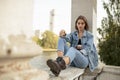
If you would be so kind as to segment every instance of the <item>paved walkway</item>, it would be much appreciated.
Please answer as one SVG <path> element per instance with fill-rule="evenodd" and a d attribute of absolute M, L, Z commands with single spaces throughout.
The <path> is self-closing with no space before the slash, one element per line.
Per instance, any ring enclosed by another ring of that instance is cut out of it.
<path fill-rule="evenodd" d="M 46 60 L 50 58 L 55 59 L 57 55 L 56 54 L 52 55 L 49 54 L 49 53 L 45 53 L 47 54 L 42 55 L 27 59 L 19 60 L 12 60 L 10 64 L 10 62 L 4 65 L 0 65 L 0 80 L 6 79 L 7 80 L 32 80 L 30 79 L 35 80 L 70 80 L 76 77 L 77 76 L 81 75 L 84 71 L 83 69 L 75 68 L 70 67 L 65 70 L 64 70 L 60 73 L 59 77 L 55 77 L 50 71 L 46 64 Z M 91 72 L 90 75 L 88 70 L 88 72 L 86 71 L 87 72 L 83 75 L 86 77 L 87 76 L 91 76 Z M 99 68 L 104 65 L 105 64 L 101 64 L 100 63 Z M 85 79 L 84 77 L 84 80 L 88 80 L 88 78 Z M 94 74 L 93 72 L 92 76 Z"/>
<path fill-rule="evenodd" d="M 46 64 L 46 60 L 49 58 L 55 58 L 56 55 L 49 55 L 49 53 L 47 54 L 38 56 L 31 58 L 33 57 L 29 58 L 31 57 L 26 58 L 28 57 L 24 58 L 26 59 L 22 58 L 13 58 L 13 59 L 11 58 L 2 60 L 2 64 L 0 64 L 0 80 L 48 80 L 50 78 L 49 75 L 50 72 L 49 69 Z"/>

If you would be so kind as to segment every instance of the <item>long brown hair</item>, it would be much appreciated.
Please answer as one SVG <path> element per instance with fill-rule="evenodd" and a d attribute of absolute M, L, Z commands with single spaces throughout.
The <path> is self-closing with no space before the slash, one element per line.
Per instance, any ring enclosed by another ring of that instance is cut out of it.
<path fill-rule="evenodd" d="M 81 15 L 76 19 L 75 24 L 75 29 L 78 30 L 77 25 L 78 20 L 81 19 L 85 22 L 85 30 L 89 30 L 88 22 L 87 21 L 86 17 L 85 17 Z"/>

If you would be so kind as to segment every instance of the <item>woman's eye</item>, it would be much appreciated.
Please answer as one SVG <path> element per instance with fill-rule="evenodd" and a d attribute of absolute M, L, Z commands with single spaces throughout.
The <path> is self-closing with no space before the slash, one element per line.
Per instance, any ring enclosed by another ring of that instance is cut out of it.
<path fill-rule="evenodd" d="M 84 25 L 84 23 L 77 23 L 78 25 L 82 24 L 80 25 Z"/>
<path fill-rule="evenodd" d="M 80 24 L 79 22 L 78 25 Z"/>
<path fill-rule="evenodd" d="M 84 25 L 84 23 L 80 23 L 83 25 Z"/>

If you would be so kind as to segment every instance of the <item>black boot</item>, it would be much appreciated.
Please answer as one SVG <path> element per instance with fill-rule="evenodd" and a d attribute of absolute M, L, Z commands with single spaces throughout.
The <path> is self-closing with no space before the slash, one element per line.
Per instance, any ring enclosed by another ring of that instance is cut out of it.
<path fill-rule="evenodd" d="M 57 59 L 56 57 L 56 60 L 59 64 L 62 70 L 64 70 L 66 68 L 66 64 L 62 57 L 58 57 Z"/>
<path fill-rule="evenodd" d="M 53 61 L 52 59 L 47 60 L 47 64 L 50 69 L 55 76 L 58 76 L 60 74 L 61 70 L 65 69 L 66 67 L 65 61 L 64 61 L 62 57 L 60 58 L 59 56 L 57 59 Z"/>

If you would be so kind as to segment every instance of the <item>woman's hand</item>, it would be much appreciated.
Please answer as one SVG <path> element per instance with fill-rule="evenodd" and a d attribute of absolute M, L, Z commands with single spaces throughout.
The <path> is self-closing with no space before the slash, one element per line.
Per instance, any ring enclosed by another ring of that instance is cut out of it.
<path fill-rule="evenodd" d="M 65 30 L 61 30 L 59 34 L 60 37 L 65 37 L 66 35 L 66 34 Z"/>
<path fill-rule="evenodd" d="M 82 45 L 78 45 L 77 44 L 76 49 L 81 50 L 82 49 Z"/>

